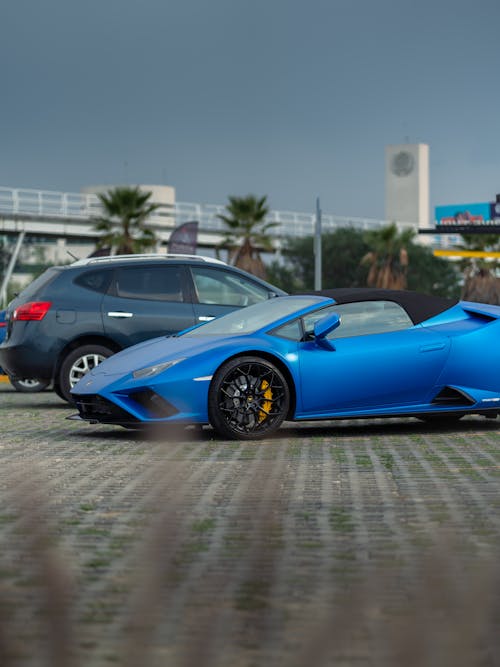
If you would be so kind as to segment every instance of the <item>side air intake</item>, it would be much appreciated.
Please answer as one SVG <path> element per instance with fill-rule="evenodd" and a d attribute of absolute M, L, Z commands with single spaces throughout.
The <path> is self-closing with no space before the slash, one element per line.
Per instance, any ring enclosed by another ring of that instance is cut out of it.
<path fill-rule="evenodd" d="M 130 393 L 128 398 L 133 401 L 146 410 L 147 410 L 151 418 L 167 418 L 179 413 L 178 409 L 165 399 L 150 389 L 147 389 L 136 392 Z"/>
<path fill-rule="evenodd" d="M 476 403 L 467 393 L 452 387 L 446 386 L 436 395 L 432 401 L 433 404 L 445 406 L 470 406 Z"/>

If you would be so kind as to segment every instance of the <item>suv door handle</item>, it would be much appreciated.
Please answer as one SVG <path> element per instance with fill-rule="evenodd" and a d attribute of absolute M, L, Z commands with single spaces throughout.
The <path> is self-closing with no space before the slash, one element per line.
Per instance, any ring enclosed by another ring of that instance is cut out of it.
<path fill-rule="evenodd" d="M 117 318 L 128 318 L 133 317 L 133 313 L 129 312 L 119 311 L 111 311 L 106 314 L 110 317 Z"/>
<path fill-rule="evenodd" d="M 216 316 L 200 316 L 199 315 L 198 320 L 204 322 L 210 321 L 216 318 L 214 317 Z"/>

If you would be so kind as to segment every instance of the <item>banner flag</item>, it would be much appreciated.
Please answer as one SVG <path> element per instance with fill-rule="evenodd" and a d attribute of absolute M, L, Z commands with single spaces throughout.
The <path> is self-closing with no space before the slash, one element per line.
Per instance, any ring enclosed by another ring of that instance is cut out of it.
<path fill-rule="evenodd" d="M 198 221 L 191 221 L 183 224 L 174 229 L 168 242 L 168 254 L 196 254 L 197 246 Z"/>

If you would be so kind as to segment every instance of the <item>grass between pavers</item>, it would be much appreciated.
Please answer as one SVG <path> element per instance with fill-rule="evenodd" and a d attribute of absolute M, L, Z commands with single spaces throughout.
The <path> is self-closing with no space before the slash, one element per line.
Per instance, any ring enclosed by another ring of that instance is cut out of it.
<path fill-rule="evenodd" d="M 495 616 L 497 569 L 489 556 L 497 551 L 500 539 L 496 516 L 500 500 L 495 471 L 500 461 L 500 435 L 493 430 L 468 428 L 468 438 L 457 432 L 403 429 L 334 428 L 309 437 L 302 434 L 256 443 L 227 443 L 214 440 L 180 443 L 148 442 L 121 431 L 94 429 L 89 437 L 71 424 L 50 441 L 39 418 L 37 435 L 45 442 L 35 450 L 43 465 L 39 476 L 47 488 L 46 500 L 38 503 L 36 526 L 25 515 L 5 470 L 1 478 L 4 521 L 0 521 L 2 544 L 10 547 L 1 557 L 0 592 L 9 639 L 31 636 L 46 648 L 52 635 L 44 630 L 61 622 L 62 605 L 71 621 L 57 650 L 76 665 L 261 665 L 383 664 L 428 665 L 440 656 L 439 664 L 480 665 L 484 651 L 492 651 L 497 643 Z M 13 446 L 3 439 L 0 458 L 15 451 L 22 460 L 27 489 L 34 489 L 27 453 L 34 444 L 15 436 Z M 19 662 L 1 660 L 7 667 L 29 661 L 25 645 L 17 646 Z M 56 576 L 72 581 L 67 598 L 62 596 Z M 17 428 L 35 433 L 29 423 Z"/>
<path fill-rule="evenodd" d="M 462 610 L 464 604 L 488 624 L 493 606 L 486 584 L 471 563 L 457 561 L 455 545 L 441 545 L 441 550 L 432 550 L 432 540 L 414 542 L 419 549 L 428 548 L 428 554 L 412 565 L 410 583 L 402 592 L 393 584 L 409 565 L 403 560 L 392 559 L 385 564 L 362 569 L 356 550 L 340 551 L 332 558 L 328 583 L 337 588 L 337 604 L 311 605 L 309 622 L 304 618 L 296 629 L 298 656 L 288 653 L 287 661 L 275 664 L 301 665 L 298 655 L 320 654 L 315 664 L 329 664 L 332 655 L 337 655 L 343 664 L 357 664 L 367 654 L 368 636 L 378 629 L 375 648 L 380 654 L 380 662 L 371 664 L 427 664 L 430 649 L 420 647 L 421 659 L 417 660 L 407 649 L 406 641 L 418 646 L 417 636 L 425 636 L 425 645 L 436 644 L 446 661 L 438 664 L 477 665 L 481 650 L 478 641 L 477 622 L 471 623 Z M 275 590 L 284 545 L 275 539 L 281 531 L 258 516 L 261 522 L 258 548 L 251 547 L 252 537 L 240 535 L 247 548 L 239 552 L 237 562 L 242 568 L 242 573 L 226 596 L 217 597 L 217 587 L 226 587 L 228 574 L 213 573 L 209 576 L 216 585 L 215 600 L 207 601 L 196 596 L 182 609 L 186 618 L 201 619 L 203 624 L 190 641 L 210 648 L 214 633 L 221 632 L 217 621 L 219 614 L 225 620 L 222 633 L 231 650 L 250 657 L 259 653 L 274 625 L 286 623 Z M 129 612 L 133 620 L 144 606 L 129 596 L 133 588 L 138 585 L 148 598 L 146 608 L 155 609 L 159 603 L 156 590 L 137 571 L 134 576 L 113 574 L 112 562 L 116 555 L 111 549 L 103 551 L 101 539 L 92 561 L 84 563 L 84 569 L 108 572 L 109 585 L 91 597 L 80 612 L 76 625 L 79 630 L 65 628 L 66 635 L 57 634 L 58 648 L 65 656 L 65 664 L 79 664 L 78 654 L 99 652 L 100 642 L 83 639 L 93 627 L 92 637 L 98 637 L 100 627 L 105 635 L 123 609 L 123 600 L 129 600 Z M 173 538 L 173 545 L 161 551 L 167 561 L 160 560 L 160 554 L 148 562 L 148 567 L 165 569 L 157 581 L 165 580 L 166 606 L 176 587 L 190 578 L 188 568 L 200 564 L 200 558 L 214 548 L 211 538 L 217 528 L 217 518 L 205 516 L 190 523 L 183 537 L 176 533 L 170 513 L 160 519 L 156 529 L 164 528 Z M 48 614 L 56 626 L 62 623 L 56 608 L 62 604 L 69 617 L 75 617 L 71 598 L 57 600 L 64 582 L 70 578 L 61 560 L 52 569 L 49 555 L 45 566 L 54 580 L 47 576 L 42 583 L 34 577 L 17 586 L 45 587 L 51 605 L 44 610 L 39 600 L 41 616 L 35 616 L 35 623 Z M 136 627 L 137 619 L 110 650 L 108 642 L 102 661 L 93 664 L 129 664 L 121 652 L 135 634 L 141 654 L 141 665 L 156 664 L 148 653 L 158 651 L 158 638 L 152 644 L 144 643 L 144 627 Z M 331 512 L 331 531 L 346 534 L 354 532 L 344 511 Z M 193 666 L 199 664 L 190 655 L 189 645 L 172 651 L 172 661 L 161 664 Z M 8 648 L 1 665 L 10 666 L 23 661 L 23 650 Z M 454 624 L 458 621 L 461 634 L 458 648 L 451 640 L 451 621 L 446 620 L 450 614 Z M 214 658 L 201 663 L 210 665 L 232 664 L 217 650 Z M 296 547 L 304 553 L 323 546 L 297 540 Z M 154 613 L 145 619 L 148 635 L 161 620 Z M 234 627 L 238 618 L 247 630 L 239 640 Z M 427 570 L 423 587 L 415 578 L 420 567 Z M 309 525 L 315 512 L 311 510 L 297 518 Z M 438 628 L 450 646 L 443 648 L 436 633 Z M 498 573 L 489 562 L 490 574 L 494 581 Z M 164 539 L 156 533 L 148 536 L 153 541 Z M 289 615 L 290 630 L 294 627 L 293 611 Z M 449 572 L 456 568 L 457 586 Z M 102 534 L 86 532 L 90 537 L 103 538 Z M 89 578 L 87 583 L 90 587 L 97 579 Z M 236 515 L 236 521 L 242 522 L 244 517 Z M 227 533 L 222 544 L 227 545 Z"/>

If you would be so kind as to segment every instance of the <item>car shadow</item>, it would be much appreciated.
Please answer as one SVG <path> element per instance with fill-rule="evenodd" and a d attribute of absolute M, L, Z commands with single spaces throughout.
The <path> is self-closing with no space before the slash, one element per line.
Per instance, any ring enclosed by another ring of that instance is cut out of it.
<path fill-rule="evenodd" d="M 37 402 L 31 406 L 26 405 L 26 407 L 31 407 L 42 410 L 61 410 L 70 411 L 74 414 L 77 414 L 77 410 L 75 406 L 67 403 L 62 401 L 56 403 L 54 402 L 41 403 Z"/>
<path fill-rule="evenodd" d="M 209 427 L 203 428 L 196 426 L 175 426 L 169 425 L 153 426 L 149 425 L 143 428 L 135 429 L 129 429 L 118 426 L 92 425 L 82 421 L 80 430 L 68 434 L 69 438 L 98 441 L 102 444 L 104 442 L 128 441 L 132 440 L 138 442 L 162 442 L 174 444 L 211 441 L 215 439 L 215 432 Z"/>
<path fill-rule="evenodd" d="M 277 432 L 262 439 L 245 440 L 244 443 L 264 444 L 290 438 L 333 438 L 337 439 L 372 436 L 411 435 L 430 435 L 438 433 L 461 433 L 494 432 L 500 429 L 500 420 L 489 420 L 478 417 L 470 417 L 453 424 L 438 423 L 430 425 L 413 418 L 401 419 L 367 420 L 345 420 L 318 422 L 286 422 Z M 82 429 L 69 435 L 74 438 L 113 442 L 111 441 L 162 442 L 176 444 L 184 443 L 217 441 L 223 443 L 233 441 L 219 437 L 210 426 L 150 425 L 140 429 L 127 429 L 116 426 L 105 427 L 101 425 L 97 428 L 82 421 Z"/>
<path fill-rule="evenodd" d="M 500 420 L 488 419 L 472 416 L 453 423 L 437 422 L 431 424 L 421 421 L 416 418 L 368 420 L 343 420 L 323 422 L 288 422 L 277 432 L 276 437 L 318 437 L 332 435 L 336 437 L 346 437 L 376 435 L 406 435 L 442 433 L 452 433 L 483 432 L 496 431 L 500 429 Z"/>

